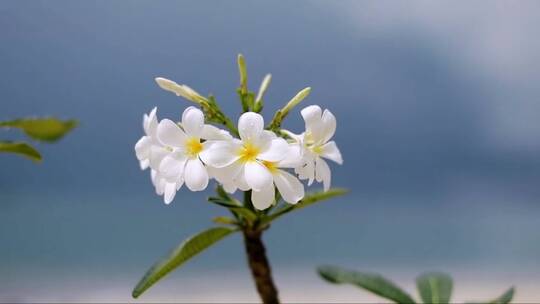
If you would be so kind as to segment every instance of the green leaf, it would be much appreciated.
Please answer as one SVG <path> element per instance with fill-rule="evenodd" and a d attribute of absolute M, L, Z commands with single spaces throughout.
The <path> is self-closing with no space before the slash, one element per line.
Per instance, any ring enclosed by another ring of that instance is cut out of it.
<path fill-rule="evenodd" d="M 325 192 L 320 192 L 312 193 L 307 195 L 300 201 L 294 205 L 288 204 L 281 208 L 277 210 L 263 220 L 263 223 L 268 223 L 276 219 L 289 212 L 307 207 L 315 203 L 345 194 L 349 191 L 347 189 L 337 188 L 332 188 Z"/>
<path fill-rule="evenodd" d="M 257 219 L 257 215 L 254 212 L 247 208 L 243 206 L 236 200 L 235 199 L 229 200 L 221 198 L 214 197 L 210 197 L 209 196 L 208 201 L 217 205 L 225 207 L 238 216 L 242 217 L 251 222 L 255 221 Z"/>
<path fill-rule="evenodd" d="M 514 287 L 509 288 L 504 294 L 497 298 L 490 301 L 482 302 L 466 302 L 469 304 L 506 304 L 510 303 L 513 298 L 515 291 Z"/>
<path fill-rule="evenodd" d="M 512 287 L 509 289 L 502 295 L 500 297 L 489 302 L 491 304 L 506 304 L 510 303 L 514 295 L 515 291 L 514 287 Z"/>
<path fill-rule="evenodd" d="M 10 121 L 0 122 L 0 127 L 10 127 L 22 129 L 23 132 L 33 139 L 42 141 L 51 142 L 57 141 L 78 125 L 77 120 L 69 120 L 63 121 L 53 118 L 27 118 L 25 119 L 19 119 Z"/>
<path fill-rule="evenodd" d="M 238 223 L 237 221 L 232 218 L 224 216 L 213 217 L 212 221 L 218 224 L 231 225 L 237 225 Z"/>
<path fill-rule="evenodd" d="M 252 211 L 244 207 L 230 207 L 229 209 L 236 214 L 242 217 L 248 221 L 252 222 L 256 220 L 257 219 L 257 215 Z"/>
<path fill-rule="evenodd" d="M 415 303 L 411 296 L 390 281 L 377 274 L 359 272 L 346 270 L 333 266 L 323 266 L 318 268 L 318 272 L 321 277 L 327 281 L 336 284 L 351 284 L 362 288 L 375 294 L 392 301 L 395 303 Z"/>
<path fill-rule="evenodd" d="M 26 157 L 34 161 L 39 162 L 43 159 L 40 154 L 35 148 L 28 144 L 23 142 L 0 142 L 0 152 L 9 153 L 13 153 L 21 155 Z"/>
<path fill-rule="evenodd" d="M 162 278 L 176 268 L 180 266 L 187 261 L 231 233 L 237 231 L 236 229 L 223 227 L 218 227 L 214 228 L 211 228 L 191 237 L 183 242 L 166 257 L 152 266 L 146 273 L 133 290 L 132 295 L 135 299 L 138 297 L 144 292 Z"/>
<path fill-rule="evenodd" d="M 450 301 L 453 286 L 452 279 L 450 276 L 444 273 L 427 273 L 421 275 L 416 279 L 417 287 L 419 293 L 424 303 L 431 303 L 436 304 L 449 303 Z"/>

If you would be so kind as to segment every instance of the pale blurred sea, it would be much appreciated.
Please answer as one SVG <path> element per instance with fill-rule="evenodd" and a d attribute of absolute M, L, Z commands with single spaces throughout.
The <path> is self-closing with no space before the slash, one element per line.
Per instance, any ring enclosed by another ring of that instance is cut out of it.
<path fill-rule="evenodd" d="M 456 278 L 456 300 L 480 300 L 498 295 L 509 286 L 517 285 L 517 301 L 534 301 L 537 297 L 539 236 L 530 232 L 540 230 L 540 223 L 533 212 L 524 212 L 512 205 L 493 199 L 489 208 L 471 201 L 463 201 L 471 211 L 467 213 L 459 212 L 432 198 L 432 206 L 410 203 L 411 197 L 388 208 L 382 201 L 390 198 L 370 200 L 354 194 L 327 202 L 279 220 L 266 235 L 267 246 L 277 281 L 285 301 L 300 302 L 351 302 L 374 299 L 352 287 L 331 286 L 317 278 L 313 268 L 322 264 L 335 264 L 360 270 L 380 272 L 414 291 L 413 279 L 421 271 L 439 270 L 448 272 Z M 164 206 L 157 197 L 126 198 L 112 195 L 95 194 L 82 197 L 50 194 L 48 199 L 26 194 L 0 195 L 1 201 L 9 206 L 0 216 L 0 237 L 3 245 L 0 254 L 0 301 L 44 302 L 73 301 L 91 302 L 129 301 L 131 289 L 149 265 L 190 234 L 210 225 L 210 217 L 226 213 L 202 201 L 198 195 L 182 194 L 172 206 Z M 245 263 L 240 236 L 232 236 L 187 264 L 185 268 L 174 273 L 142 296 L 141 301 L 232 302 L 257 300 Z M 112 213 L 110 205 L 120 205 Z M 431 200 L 425 197 L 416 200 Z"/>

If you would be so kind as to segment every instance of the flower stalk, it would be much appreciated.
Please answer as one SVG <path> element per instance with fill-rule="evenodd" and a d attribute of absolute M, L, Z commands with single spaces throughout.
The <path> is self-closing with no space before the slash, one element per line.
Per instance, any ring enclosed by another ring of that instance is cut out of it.
<path fill-rule="evenodd" d="M 266 250 L 262 240 L 262 235 L 263 231 L 259 230 L 253 230 L 249 228 L 245 228 L 243 231 L 244 243 L 249 267 L 258 292 L 263 303 L 268 304 L 274 304 L 279 303 L 278 292 L 273 280 L 270 265 L 266 255 Z"/>

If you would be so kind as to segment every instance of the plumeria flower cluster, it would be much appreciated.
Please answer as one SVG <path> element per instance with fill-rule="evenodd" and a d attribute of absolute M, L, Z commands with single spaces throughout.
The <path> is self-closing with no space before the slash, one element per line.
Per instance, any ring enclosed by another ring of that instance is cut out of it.
<path fill-rule="evenodd" d="M 234 138 L 229 132 L 205 123 L 204 113 L 191 105 L 183 112 L 181 121 L 176 123 L 168 119 L 158 121 L 156 108 L 143 116 L 143 128 L 146 134 L 135 144 L 135 151 L 142 170 L 150 168 L 152 182 L 158 195 L 163 195 L 166 204 L 171 203 L 176 193 L 184 184 L 190 191 L 201 191 L 207 188 L 210 179 L 213 178 L 223 185 L 226 192 L 233 193 L 238 189 L 242 191 L 252 190 L 252 202 L 256 208 L 262 210 L 271 206 L 274 201 L 276 187 L 284 201 L 294 205 L 304 197 L 304 186 L 298 179 L 308 179 L 310 185 L 315 180 L 324 183 L 325 190 L 329 189 L 331 174 L 328 164 L 321 158 L 326 158 L 341 164 L 343 160 L 335 142 L 329 141 L 334 134 L 336 127 L 335 117 L 326 109 L 321 116 L 321 108 L 317 106 L 309 106 L 301 111 L 305 121 L 306 131 L 299 135 L 285 131 L 294 140 L 289 141 L 264 128 L 264 119 L 260 114 L 252 112 L 243 113 L 238 120 L 239 138 Z M 298 178 L 286 170 L 291 169 L 298 174 Z"/>
<path fill-rule="evenodd" d="M 204 191 L 213 179 L 218 184 L 216 195 L 208 198 L 208 202 L 225 207 L 233 217 L 219 216 L 212 219 L 218 226 L 205 230 L 183 242 L 164 259 L 151 267 L 134 289 L 132 296 L 137 297 L 165 275 L 192 257 L 227 235 L 237 232 L 243 233 L 246 252 L 254 281 L 263 303 L 279 303 L 277 290 L 271 277 L 270 266 L 266 258 L 262 235 L 274 220 L 290 212 L 330 198 L 345 194 L 345 189 L 331 188 L 331 171 L 327 160 L 342 164 L 343 160 L 337 145 L 332 139 L 336 130 L 336 118 L 331 112 L 316 105 L 307 106 L 299 112 L 305 123 L 303 132 L 296 133 L 282 128 L 282 122 L 296 106 L 306 98 L 312 90 L 308 87 L 300 91 L 284 106 L 276 111 L 271 120 L 266 122 L 261 113 L 264 107 L 264 97 L 271 80 L 271 74 L 265 75 L 257 94 L 248 89 L 246 64 L 243 55 L 238 55 L 240 85 L 237 90 L 242 110 L 236 123 L 223 112 L 213 96 L 203 96 L 188 86 L 163 78 L 155 78 L 159 87 L 195 104 L 184 110 L 179 120 L 158 119 L 157 107 L 143 116 L 144 136 L 135 144 L 135 153 L 142 170 L 148 169 L 157 194 L 163 197 L 165 203 L 170 204 L 179 190 L 184 187 L 192 191 Z M 323 184 L 324 191 L 307 192 L 304 185 L 311 186 L 315 181 Z M 243 199 L 234 196 L 234 192 L 243 192 Z"/>

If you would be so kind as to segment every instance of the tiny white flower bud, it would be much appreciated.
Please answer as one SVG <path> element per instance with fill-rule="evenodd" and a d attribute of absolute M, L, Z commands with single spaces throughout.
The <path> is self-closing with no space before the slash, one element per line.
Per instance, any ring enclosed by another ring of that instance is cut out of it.
<path fill-rule="evenodd" d="M 287 104 L 282 110 L 282 116 L 285 117 L 291 109 L 295 107 L 297 105 L 303 100 L 310 94 L 311 88 L 307 87 L 296 94 Z"/>
<path fill-rule="evenodd" d="M 194 90 L 186 85 L 179 84 L 166 78 L 158 77 L 154 79 L 158 85 L 163 89 L 174 93 L 178 96 L 180 96 L 195 103 L 199 104 L 203 101 L 206 101 L 206 99 Z"/>
<path fill-rule="evenodd" d="M 267 74 L 264 78 L 259 89 L 257 96 L 255 100 L 256 103 L 260 103 L 267 89 L 270 84 L 272 76 L 270 75 L 272 74 Z"/>

